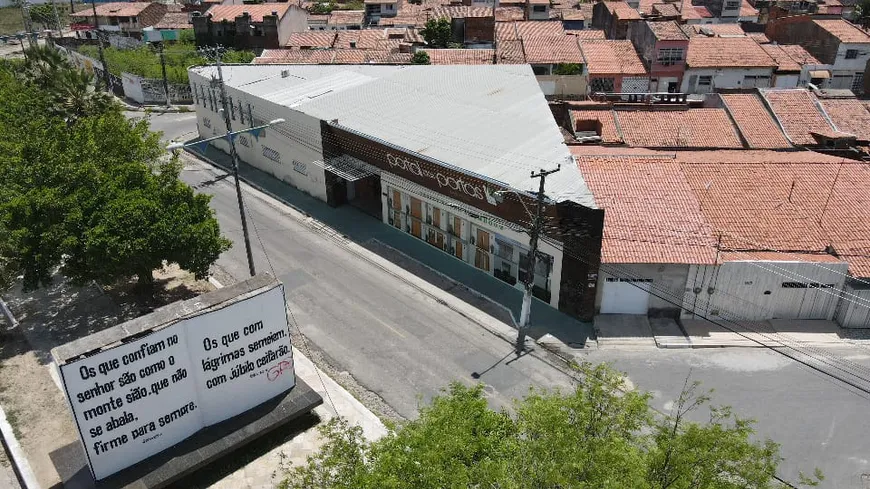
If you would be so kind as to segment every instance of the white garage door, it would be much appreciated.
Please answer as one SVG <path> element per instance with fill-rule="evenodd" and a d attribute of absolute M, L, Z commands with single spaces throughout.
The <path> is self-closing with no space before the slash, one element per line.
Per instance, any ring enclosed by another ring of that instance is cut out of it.
<path fill-rule="evenodd" d="M 652 279 L 636 279 L 608 277 L 605 281 L 600 310 L 600 314 L 647 314 L 648 310 L 650 290 Z"/>

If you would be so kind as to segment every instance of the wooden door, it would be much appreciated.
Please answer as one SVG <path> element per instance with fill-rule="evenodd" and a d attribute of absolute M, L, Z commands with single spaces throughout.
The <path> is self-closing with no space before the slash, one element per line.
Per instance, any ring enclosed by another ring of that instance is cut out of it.
<path fill-rule="evenodd" d="M 433 226 L 440 229 L 441 227 L 441 216 L 440 209 L 438 208 L 434 208 L 433 211 Z"/>
<path fill-rule="evenodd" d="M 462 228 L 461 226 L 462 222 L 460 218 L 455 216 L 453 218 L 453 234 L 458 237 L 462 236 L 461 232 Z"/>
<path fill-rule="evenodd" d="M 444 250 L 444 234 L 440 232 L 435 232 L 435 240 L 434 245 L 440 249 Z"/>
<path fill-rule="evenodd" d="M 478 229 L 477 232 L 477 241 L 476 246 L 481 249 L 489 252 L 490 248 L 490 236 L 488 232 Z"/>
<path fill-rule="evenodd" d="M 419 238 L 421 238 L 422 234 L 421 227 L 421 223 L 419 220 L 413 219 L 411 221 L 411 233 L 415 236 Z"/>
<path fill-rule="evenodd" d="M 422 202 L 418 199 L 411 197 L 410 202 L 410 209 L 412 218 L 411 221 L 411 231 L 414 236 L 421 238 L 422 236 L 421 226 L 422 212 Z"/>
<path fill-rule="evenodd" d="M 397 190 L 393 190 L 392 207 L 396 210 L 401 210 L 402 206 L 401 201 L 401 193 Z"/>
<path fill-rule="evenodd" d="M 480 269 L 486 271 L 490 271 L 490 258 L 489 253 L 478 248 L 475 251 L 475 266 Z"/>
<path fill-rule="evenodd" d="M 464 261 L 463 250 L 463 242 L 458 240 L 454 240 L 455 246 L 455 256 L 460 259 Z"/>

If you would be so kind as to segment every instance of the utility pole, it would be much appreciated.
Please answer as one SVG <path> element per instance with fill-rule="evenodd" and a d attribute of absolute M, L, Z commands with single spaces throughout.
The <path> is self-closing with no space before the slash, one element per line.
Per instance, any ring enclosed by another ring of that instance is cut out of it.
<path fill-rule="evenodd" d="M 111 81 L 108 66 L 105 59 L 102 42 L 102 39 L 99 34 L 99 29 L 97 12 L 95 4 L 95 0 L 91 0 L 94 22 L 94 32 L 98 42 L 98 49 L 100 61 L 103 69 L 103 79 L 105 86 L 107 92 L 112 92 Z"/>
<path fill-rule="evenodd" d="M 233 172 L 241 221 L 249 268 L 250 275 L 253 276 L 256 274 L 250 241 L 238 171 L 239 164 L 239 160 L 234 141 L 234 137 L 230 134 L 227 137 L 230 147 L 233 166 Z M 225 86 L 222 71 L 221 56 L 222 46 L 217 46 L 203 49 L 207 55 L 213 53 L 218 73 L 218 81 L 220 88 L 221 105 L 224 119 L 228 134 L 233 133 Z"/>
<path fill-rule="evenodd" d="M 163 41 L 157 43 L 162 72 L 163 82 L 163 86 L 166 98 L 166 103 L 167 107 L 171 107 L 171 103 L 167 77 L 165 60 L 164 55 L 164 50 Z"/>
<path fill-rule="evenodd" d="M 516 352 L 519 354 L 524 351 L 526 331 L 528 327 L 532 303 L 534 282 L 534 275 L 537 259 L 538 241 L 544 222 L 544 215 L 543 217 L 545 195 L 544 191 L 545 187 L 545 180 L 547 176 L 560 170 L 561 164 L 555 170 L 547 170 L 541 169 L 537 174 L 531 171 L 531 178 L 540 178 L 539 191 L 537 195 L 536 213 L 530 231 L 530 249 L 528 257 L 528 269 L 524 279 L 524 293 L 520 317 L 520 322 L 518 326 L 518 334 L 516 342 Z"/>
<path fill-rule="evenodd" d="M 28 0 L 22 0 L 20 3 L 22 14 L 22 20 L 25 33 L 30 48 L 34 48 L 33 37 L 33 30 L 32 21 L 30 15 L 30 6 Z M 23 49 L 23 43 L 22 46 Z"/>

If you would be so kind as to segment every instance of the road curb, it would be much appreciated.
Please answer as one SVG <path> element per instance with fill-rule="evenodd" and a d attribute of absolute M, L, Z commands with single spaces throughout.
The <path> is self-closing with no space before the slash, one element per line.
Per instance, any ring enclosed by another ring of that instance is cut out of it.
<path fill-rule="evenodd" d="M 9 423 L 5 412 L 0 405 L 0 432 L 3 444 L 12 461 L 12 467 L 22 489 L 41 489 L 25 455 L 15 435 L 12 427 Z"/>
<path fill-rule="evenodd" d="M 386 260 L 347 238 L 333 228 L 322 223 L 319 231 L 330 230 L 321 234 L 333 240 L 340 239 L 343 246 L 356 255 L 413 287 L 457 313 L 473 322 L 495 336 L 512 345 L 516 344 L 517 330 L 507 325 L 474 307 L 467 304 L 450 294 Z M 574 356 L 583 349 L 577 351 L 554 337 L 544 344 L 527 337 L 526 343 L 538 344 L 541 348 L 553 354 L 568 364 L 575 362 Z M 288 207 L 298 214 L 297 218 L 318 222 L 310 214 L 239 174 L 240 181 L 244 181 L 247 185 L 274 200 L 281 205 Z M 223 171 L 231 170 L 206 156 L 189 148 L 183 148 L 189 154 L 196 159 L 207 163 Z M 466 286 L 465 287 L 482 297 L 492 300 Z M 492 319 L 483 318 L 479 316 L 485 316 Z M 430 269 L 425 263 L 419 262 Z M 570 355 L 567 359 L 564 355 Z"/>

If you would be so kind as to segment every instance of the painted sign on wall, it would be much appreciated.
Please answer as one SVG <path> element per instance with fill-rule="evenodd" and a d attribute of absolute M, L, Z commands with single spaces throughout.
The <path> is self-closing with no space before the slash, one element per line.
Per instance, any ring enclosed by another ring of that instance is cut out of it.
<path fill-rule="evenodd" d="M 64 385 L 94 478 L 100 480 L 178 443 L 201 429 L 241 413 L 293 387 L 295 382 L 290 339 L 288 331 L 283 287 L 279 284 L 270 289 L 222 308 L 185 318 L 158 331 L 60 367 Z"/>

